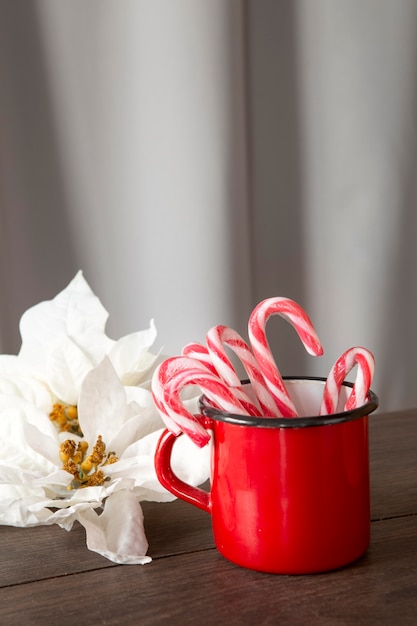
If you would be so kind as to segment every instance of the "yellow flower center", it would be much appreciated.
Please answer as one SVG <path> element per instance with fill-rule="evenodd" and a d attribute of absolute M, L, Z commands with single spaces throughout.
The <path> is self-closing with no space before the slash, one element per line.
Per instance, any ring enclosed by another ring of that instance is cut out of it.
<path fill-rule="evenodd" d="M 65 405 L 61 403 L 55 403 L 49 416 L 52 422 L 53 421 L 60 432 L 68 432 L 82 437 L 82 433 L 79 424 L 77 407 L 72 405 Z"/>
<path fill-rule="evenodd" d="M 99 435 L 91 453 L 87 454 L 89 446 L 88 442 L 84 441 L 77 443 L 70 439 L 64 441 L 60 447 L 60 457 L 63 464 L 61 468 L 75 476 L 68 489 L 74 489 L 92 486 L 100 486 L 110 479 L 100 468 L 119 461 L 114 452 L 110 452 L 106 453 L 106 446 L 102 439 L 102 435 Z"/>

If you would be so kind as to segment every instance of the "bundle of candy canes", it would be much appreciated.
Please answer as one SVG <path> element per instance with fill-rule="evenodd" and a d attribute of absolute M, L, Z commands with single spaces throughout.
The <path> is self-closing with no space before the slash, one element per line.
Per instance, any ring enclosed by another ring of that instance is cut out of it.
<path fill-rule="evenodd" d="M 251 313 L 248 324 L 249 345 L 234 329 L 221 325 L 211 328 L 206 335 L 206 345 L 195 343 L 186 344 L 180 355 L 166 359 L 155 370 L 152 381 L 152 393 L 155 404 L 167 427 L 176 434 L 185 433 L 200 447 L 204 446 L 211 437 L 196 417 L 187 410 L 181 397 L 181 391 L 186 387 L 196 385 L 216 409 L 235 414 L 270 417 L 297 417 L 297 413 L 271 352 L 266 335 L 266 323 L 272 315 L 280 315 L 294 327 L 307 352 L 318 357 L 323 354 L 323 348 L 310 319 L 304 310 L 293 300 L 283 297 L 274 297 L 261 301 Z M 361 347 L 352 347 L 344 352 L 334 364 L 325 382 L 320 411 L 321 416 L 336 412 L 342 385 L 350 371 L 357 365 L 357 374 L 351 392 L 344 405 L 344 410 L 351 410 L 365 403 L 372 382 L 374 371 L 374 357 L 370 351 Z M 248 394 L 226 352 L 227 347 L 235 354 L 242 364 L 250 381 L 252 393 Z"/>

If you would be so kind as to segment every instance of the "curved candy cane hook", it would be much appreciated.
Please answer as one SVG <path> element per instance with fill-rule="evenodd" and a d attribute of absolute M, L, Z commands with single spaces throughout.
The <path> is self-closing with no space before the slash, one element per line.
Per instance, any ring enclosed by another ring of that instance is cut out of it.
<path fill-rule="evenodd" d="M 158 411 L 167 428 L 177 435 L 181 433 L 182 429 L 171 416 L 170 411 L 165 400 L 165 391 L 169 381 L 176 374 L 186 371 L 195 371 L 208 373 L 209 371 L 202 363 L 195 359 L 183 356 L 174 356 L 165 360 L 156 367 L 152 377 L 151 388 L 153 400 Z M 206 431 L 192 415 L 193 433 L 195 432 L 195 439 L 206 442 L 210 439 Z"/>
<path fill-rule="evenodd" d="M 272 355 L 266 336 L 265 328 L 270 315 L 280 315 L 290 322 L 297 332 L 305 348 L 310 354 L 318 356 L 323 355 L 323 349 L 309 317 L 297 303 L 290 299 L 282 297 L 273 297 L 262 301 L 254 309 L 249 319 L 248 330 L 253 353 L 258 363 L 268 388 L 281 415 L 285 417 L 297 417 L 297 412 L 284 384 L 280 373 Z"/>
<path fill-rule="evenodd" d="M 181 431 L 187 434 L 198 446 L 202 447 L 210 440 L 210 436 L 207 432 L 185 406 L 180 396 L 180 392 L 187 386 L 192 385 L 197 385 L 207 397 L 214 406 L 224 411 L 244 415 L 246 414 L 246 410 L 227 385 L 221 381 L 218 377 L 207 371 L 205 372 L 200 368 L 188 369 L 178 371 L 169 378 L 164 388 L 164 403 L 170 417 L 179 427 Z M 199 429 L 203 429 L 203 434 Z"/>
<path fill-rule="evenodd" d="M 250 348 L 238 332 L 224 325 L 218 325 L 209 330 L 206 337 L 207 347 L 213 363 L 223 380 L 231 387 L 235 390 L 241 390 L 241 383 L 239 377 L 226 353 L 225 345 L 229 347 L 238 357 L 242 363 L 252 385 L 253 392 L 259 403 L 260 410 L 252 403 L 248 406 L 249 415 L 278 416 L 276 405 L 269 391 L 257 362 Z M 237 396 L 245 405 L 249 399 L 246 393 L 242 389 L 242 395 Z"/>
<path fill-rule="evenodd" d="M 206 346 L 197 342 L 193 342 L 185 345 L 182 349 L 182 355 L 195 359 L 202 363 L 205 367 L 215 375 L 219 375 L 211 359 L 210 354 Z"/>
<path fill-rule="evenodd" d="M 225 370 L 226 364 L 222 358 L 218 359 L 212 359 L 212 352 L 204 345 L 197 343 L 189 343 L 182 350 L 182 354 L 189 356 L 198 360 L 206 366 L 214 375 L 218 376 L 230 385 L 231 389 L 234 394 L 242 403 L 245 407 L 249 415 L 259 415 L 259 409 L 250 399 L 242 388 L 240 381 L 225 353 L 224 354 L 224 360 L 227 361 L 230 371 L 230 376 L 226 377 L 217 369 L 216 364 L 220 364 L 221 369 Z"/>
<path fill-rule="evenodd" d="M 320 415 L 328 415 L 336 412 L 341 386 L 349 373 L 357 364 L 358 368 L 356 378 L 351 392 L 344 406 L 344 410 L 350 410 L 355 408 L 364 404 L 371 386 L 375 367 L 375 362 L 373 354 L 367 349 L 360 347 L 352 347 L 345 351 L 334 364 L 330 372 L 325 384 L 320 411 Z"/>

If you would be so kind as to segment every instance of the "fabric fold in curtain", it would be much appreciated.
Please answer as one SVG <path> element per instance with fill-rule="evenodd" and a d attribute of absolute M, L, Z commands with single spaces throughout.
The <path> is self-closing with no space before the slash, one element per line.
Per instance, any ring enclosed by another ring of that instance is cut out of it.
<path fill-rule="evenodd" d="M 161 348 L 173 354 L 189 341 L 202 341 L 209 326 L 224 322 L 245 335 L 249 312 L 264 296 L 283 295 L 294 298 L 309 312 L 322 340 L 326 356 L 316 360 L 306 355 L 293 329 L 283 321 L 270 320 L 267 333 L 283 374 L 325 374 L 344 349 L 358 343 L 373 350 L 378 364 L 374 387 L 385 409 L 417 405 L 413 376 L 416 363 L 414 321 L 417 313 L 415 232 L 416 96 L 416 42 L 417 4 L 411 0 L 281 0 L 174 0 L 89 0 L 31 0 L 24 2 L 0 2 L 0 332 L 1 352 L 15 352 L 19 345 L 17 322 L 25 308 L 60 291 L 80 268 L 110 313 L 109 333 L 117 336 L 145 327 L 154 316 Z"/>
<path fill-rule="evenodd" d="M 37 297 L 55 293 L 79 267 L 111 313 L 109 328 L 114 334 L 143 328 L 154 317 L 165 352 L 177 352 L 185 342 L 204 338 L 203 332 L 216 322 L 239 326 L 250 307 L 250 289 L 246 131 L 244 86 L 243 19 L 241 2 L 196 2 L 191 0 L 135 2 L 41 0 L 31 4 L 30 19 L 23 8 L 6 5 L 2 21 L 9 50 L 2 69 L 12 83 L 2 124 L 14 139 L 36 133 L 32 152 L 19 154 L 13 164 L 15 178 L 6 180 L 8 199 L 3 206 L 8 222 L 8 239 L 22 243 L 27 236 L 32 242 L 25 258 L 13 257 L 14 283 L 20 293 L 2 306 L 12 310 L 11 318 Z M 47 248 L 40 245 L 44 237 L 53 240 L 58 229 L 51 218 L 64 222 L 63 255 L 50 257 Z M 49 181 L 44 181 L 34 196 L 36 171 L 45 167 L 39 162 L 56 157 Z M 36 128 L 39 116 L 45 114 L 54 146 L 49 146 Z M 27 194 L 22 209 L 22 223 L 17 224 L 16 203 L 22 182 Z M 23 23 L 34 30 L 27 44 L 17 36 Z M 35 68 L 42 84 L 33 89 L 26 83 Z M 24 295 L 27 265 L 33 268 L 30 291 Z M 17 180 L 22 169 L 36 169 L 30 180 Z M 15 33 L 8 38 L 5 17 L 10 21 Z M 24 211 L 36 222 L 30 233 Z M 11 162 L 7 144 L 3 146 L 4 160 Z M 71 244 L 71 254 L 65 254 L 65 245 Z M 46 260 L 38 269 L 40 255 Z M 8 328 L 3 338 L 7 347 Z M 54 189 L 56 198 L 47 190 Z"/>

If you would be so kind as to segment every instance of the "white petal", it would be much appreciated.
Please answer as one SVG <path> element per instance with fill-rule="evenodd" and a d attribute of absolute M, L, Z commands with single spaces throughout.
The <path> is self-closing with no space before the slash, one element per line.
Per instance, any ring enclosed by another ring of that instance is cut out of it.
<path fill-rule="evenodd" d="M 60 446 L 55 427 L 47 434 L 43 433 L 37 427 L 32 424 L 24 424 L 23 431 L 26 440 L 29 446 L 56 467 L 60 466 L 59 450 Z"/>
<path fill-rule="evenodd" d="M 46 498 L 42 489 L 35 489 L 19 488 L 11 486 L 0 485 L 0 525 L 9 525 L 23 527 L 43 525 L 48 525 L 56 523 L 68 530 L 70 529 L 75 519 L 76 507 L 68 507 L 63 510 L 55 511 L 48 507 L 55 507 L 55 500 Z M 83 503 L 80 507 L 92 507 Z"/>
<path fill-rule="evenodd" d="M 136 386 L 124 385 L 127 399 L 128 403 L 134 403 L 140 407 L 147 407 L 154 406 L 154 403 L 150 389 L 147 389 L 141 386 Z"/>
<path fill-rule="evenodd" d="M 42 471 L 47 473 L 54 470 L 55 466 L 49 463 L 45 457 L 34 450 L 30 445 L 25 431 L 26 425 L 31 424 L 46 435 L 54 438 L 55 428 L 47 416 L 33 405 L 22 398 L 11 396 L 0 396 L 0 458 L 3 463 L 35 472 Z"/>
<path fill-rule="evenodd" d="M 44 523 L 51 524 L 56 524 L 68 531 L 71 530 L 73 524 L 76 520 L 79 513 L 83 511 L 88 511 L 92 510 L 92 505 L 89 503 L 79 503 L 73 506 L 65 508 L 59 508 L 56 510 L 50 511 L 50 509 L 46 508 L 41 509 L 38 513 L 39 517 L 44 516 Z M 48 506 L 56 506 L 55 503 Z M 99 504 L 95 504 L 94 506 L 99 506 Z"/>
<path fill-rule="evenodd" d="M 14 395 L 22 397 L 32 402 L 41 409 L 49 412 L 53 402 L 53 397 L 45 384 L 37 379 L 37 372 L 33 372 L 23 360 L 14 355 L 0 355 L 0 394 Z"/>
<path fill-rule="evenodd" d="M 109 352 L 108 355 L 124 385 L 136 385 L 142 382 L 156 361 L 157 356 L 150 353 L 147 349 L 154 343 L 157 333 L 153 320 L 151 320 L 149 329 L 137 332 L 124 336 L 116 342 Z"/>
<path fill-rule="evenodd" d="M 80 426 L 85 438 L 93 446 L 98 435 L 101 435 L 106 444 L 114 438 L 120 428 L 129 416 L 126 395 L 125 391 L 109 359 L 105 357 L 97 367 L 92 370 L 84 379 L 81 389 L 78 406 L 78 415 Z"/>
<path fill-rule="evenodd" d="M 147 500 L 164 501 L 173 499 L 161 485 L 156 475 L 154 457 L 157 444 L 164 429 L 161 429 L 133 443 L 126 450 L 117 463 L 106 467 L 106 473 L 114 479 L 121 476 L 128 476 L 135 480 L 135 490 L 140 499 Z M 208 479 L 210 475 L 211 443 L 203 448 L 196 446 L 187 436 L 179 436 L 175 442 L 172 457 L 172 468 L 179 478 L 189 484 L 195 486 L 200 485 Z"/>
<path fill-rule="evenodd" d="M 118 491 L 107 498 L 102 515 L 98 515 L 92 510 L 85 510 L 77 513 L 77 519 L 86 529 L 87 548 L 118 564 L 142 564 L 149 563 L 152 559 L 146 555 L 148 547 L 143 524 L 143 513 L 139 503 L 131 491 Z"/>
<path fill-rule="evenodd" d="M 10 499 L 2 497 L 0 501 L 0 524 L 21 527 L 37 526 L 38 525 L 47 523 L 47 519 L 51 513 L 49 510 L 42 513 L 34 513 L 28 509 L 28 502 L 33 502 L 36 498 L 36 496 L 29 499 Z"/>
<path fill-rule="evenodd" d="M 71 481 L 73 477 L 66 472 L 58 469 L 50 473 L 30 472 L 20 468 L 1 464 L 0 467 L 0 481 L 2 485 L 11 485 L 16 488 L 22 487 L 29 492 L 35 490 L 39 487 L 45 487 L 49 491 L 60 489 L 64 490 Z"/>
<path fill-rule="evenodd" d="M 211 448 L 211 442 L 202 448 L 197 447 L 187 436 L 180 436 L 175 443 L 172 455 L 172 467 L 174 472 L 180 479 L 189 484 L 194 485 L 199 485 L 206 481 L 210 476 Z"/>
<path fill-rule="evenodd" d="M 164 425 L 159 414 L 154 406 L 141 409 L 139 413 L 126 421 L 112 439 L 107 442 L 109 450 L 114 451 L 118 457 L 134 442 L 157 430 L 160 430 Z"/>
<path fill-rule="evenodd" d="M 0 376 L 6 375 L 7 376 L 20 376 L 31 375 L 32 371 L 25 362 L 20 359 L 15 355 L 10 355 L 2 354 L 0 357 Z"/>
<path fill-rule="evenodd" d="M 53 404 L 55 398 L 45 384 L 28 375 L 21 376 L 9 375 L 0 375 L 0 395 L 8 395 L 22 397 L 35 405 L 43 411 L 49 413 Z"/>
<path fill-rule="evenodd" d="M 157 478 L 154 467 L 154 460 L 151 455 L 147 456 L 144 455 L 139 458 L 124 458 L 107 469 L 106 474 L 111 476 L 113 480 L 124 476 L 128 476 L 134 480 L 134 490 L 139 500 L 163 501 L 175 499 L 167 493 L 160 484 Z"/>
<path fill-rule="evenodd" d="M 82 505 L 86 505 L 93 508 L 100 506 L 108 494 L 108 491 L 106 487 L 96 486 L 98 487 L 92 487 L 69 490 L 67 490 L 65 494 L 62 490 L 62 497 L 55 500 L 53 502 L 45 503 L 45 506 L 51 506 L 62 509 L 69 508 L 76 508 Z"/>
<path fill-rule="evenodd" d="M 64 336 L 70 336 L 79 344 L 78 338 L 99 332 L 103 335 L 108 314 L 83 277 L 82 272 L 79 272 L 66 288 L 51 300 L 42 302 L 27 310 L 22 316 L 20 322 L 20 331 L 22 339 L 22 345 L 19 356 L 42 374 L 45 369 L 45 357 L 48 351 Z"/>
<path fill-rule="evenodd" d="M 95 365 L 80 347 L 69 337 L 63 336 L 60 340 L 50 351 L 46 360 L 46 378 L 50 387 L 56 396 L 62 401 L 68 404 L 76 405 L 78 402 L 78 398 L 82 382 L 87 374 Z"/>

